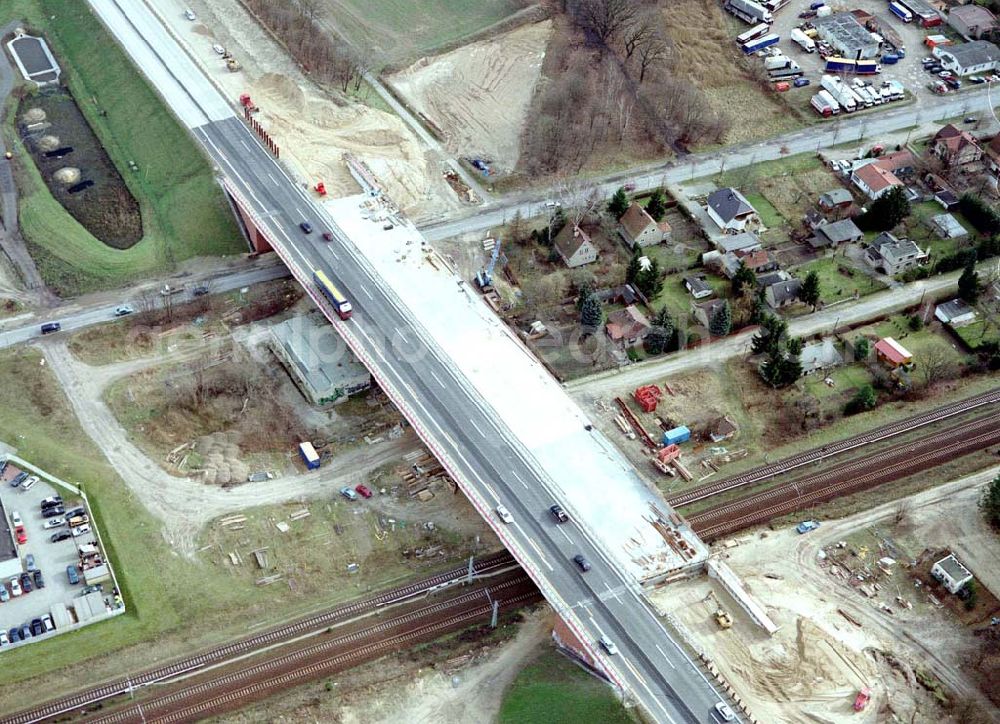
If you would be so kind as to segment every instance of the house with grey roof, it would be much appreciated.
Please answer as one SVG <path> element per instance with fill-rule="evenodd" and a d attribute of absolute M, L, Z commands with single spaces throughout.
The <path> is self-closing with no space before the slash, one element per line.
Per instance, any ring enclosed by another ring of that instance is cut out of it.
<path fill-rule="evenodd" d="M 765 300 L 773 309 L 778 309 L 792 305 L 799 302 L 802 283 L 801 280 L 792 278 L 768 285 L 764 289 L 764 294 Z"/>
<path fill-rule="evenodd" d="M 944 324 L 954 327 L 960 327 L 971 323 L 975 321 L 977 315 L 975 310 L 962 299 L 958 298 L 938 304 L 935 310 L 935 317 Z"/>
<path fill-rule="evenodd" d="M 948 13 L 947 23 L 967 40 L 976 40 L 994 31 L 999 27 L 996 16 L 985 7 L 970 3 L 970 4 L 951 7 Z"/>
<path fill-rule="evenodd" d="M 932 216 L 929 222 L 932 229 L 933 229 L 944 238 L 951 239 L 961 238 L 968 235 L 968 232 L 954 216 L 949 213 Z"/>
<path fill-rule="evenodd" d="M 762 243 L 760 237 L 752 231 L 726 235 L 715 240 L 716 249 L 722 254 L 741 252 L 751 252 L 762 248 Z"/>
<path fill-rule="evenodd" d="M 864 257 L 866 263 L 873 268 L 891 276 L 899 274 L 924 262 L 928 257 L 927 252 L 922 250 L 912 241 L 908 239 L 898 239 L 889 232 L 883 232 L 867 247 Z"/>
<path fill-rule="evenodd" d="M 809 239 L 809 244 L 814 248 L 836 247 L 842 243 L 855 243 L 863 239 L 863 233 L 850 218 L 818 226 L 814 231 L 814 236 Z"/>
<path fill-rule="evenodd" d="M 694 299 L 702 299 L 713 295 L 714 291 L 710 285 L 700 276 L 686 276 L 683 281 L 686 289 Z"/>
<path fill-rule="evenodd" d="M 950 593 L 955 594 L 974 578 L 972 573 L 963 565 L 957 559 L 952 553 L 934 563 L 931 569 L 931 575 L 943 584 Z"/>
<path fill-rule="evenodd" d="M 817 371 L 829 369 L 843 364 L 843 357 L 837 348 L 833 338 L 827 338 L 821 341 L 805 345 L 799 357 L 803 374 L 811 374 Z"/>
<path fill-rule="evenodd" d="M 732 234 L 761 229 L 761 220 L 757 211 L 737 189 L 731 188 L 721 188 L 708 195 L 707 200 L 707 214 L 719 228 L 726 233 Z"/>
<path fill-rule="evenodd" d="M 756 279 L 757 287 L 762 290 L 774 284 L 791 279 L 791 277 L 785 270 L 778 270 L 768 273 L 758 275 Z"/>
<path fill-rule="evenodd" d="M 944 68 L 960 76 L 964 76 L 996 70 L 1000 61 L 1000 49 L 994 43 L 983 40 L 976 40 L 971 42 L 961 44 L 935 47 L 932 53 L 937 57 Z"/>
<path fill-rule="evenodd" d="M 819 206 L 825 211 L 831 211 L 835 209 L 841 209 L 849 207 L 853 202 L 853 197 L 847 189 L 839 188 L 824 193 L 819 196 L 818 201 Z"/>

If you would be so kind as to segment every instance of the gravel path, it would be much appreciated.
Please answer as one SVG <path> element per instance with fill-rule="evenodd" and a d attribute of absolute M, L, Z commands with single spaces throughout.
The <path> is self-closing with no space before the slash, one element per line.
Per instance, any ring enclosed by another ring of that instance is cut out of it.
<path fill-rule="evenodd" d="M 62 340 L 47 340 L 38 345 L 67 396 L 82 426 L 130 489 L 150 512 L 163 523 L 163 537 L 176 551 L 190 557 L 195 553 L 198 532 L 213 518 L 244 508 L 331 495 L 342 486 L 356 483 L 359 477 L 399 459 L 407 453 L 421 447 L 413 435 L 405 435 L 397 440 L 353 449 L 335 458 L 319 470 L 284 479 L 256 484 L 250 483 L 228 490 L 201 484 L 191 479 L 169 475 L 130 441 L 127 431 L 122 427 L 103 401 L 103 390 L 113 380 L 163 362 L 159 357 L 128 361 L 103 368 L 92 367 L 76 360 Z"/>

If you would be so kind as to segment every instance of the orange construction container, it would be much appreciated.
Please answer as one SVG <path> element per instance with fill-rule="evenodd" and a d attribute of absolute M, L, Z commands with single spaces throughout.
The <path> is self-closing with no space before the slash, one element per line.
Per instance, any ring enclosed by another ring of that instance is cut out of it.
<path fill-rule="evenodd" d="M 784 92 L 789 90 L 790 86 L 788 82 L 783 81 L 775 84 L 775 90 L 779 92 Z"/>

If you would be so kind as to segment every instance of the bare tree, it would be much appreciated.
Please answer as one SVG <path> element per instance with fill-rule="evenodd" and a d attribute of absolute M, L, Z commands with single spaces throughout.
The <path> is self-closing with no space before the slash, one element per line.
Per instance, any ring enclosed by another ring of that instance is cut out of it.
<path fill-rule="evenodd" d="M 296 0 L 298 6 L 303 16 L 307 18 L 311 23 L 315 20 L 322 6 L 322 0 Z"/>
<path fill-rule="evenodd" d="M 646 74 L 649 69 L 666 61 L 670 53 L 670 47 L 668 41 L 657 29 L 640 39 L 637 47 L 638 59 L 640 70 L 638 81 L 641 85 L 645 79 Z"/>
<path fill-rule="evenodd" d="M 625 61 L 629 61 L 637 49 L 649 36 L 656 33 L 657 26 L 655 16 L 648 13 L 630 20 L 621 31 L 620 40 Z"/>
<path fill-rule="evenodd" d="M 925 388 L 933 386 L 936 382 L 954 377 L 957 371 L 956 366 L 947 348 L 939 346 L 935 346 L 928 349 L 921 354 L 917 367 L 918 372 Z"/>
<path fill-rule="evenodd" d="M 593 35 L 602 47 L 609 47 L 611 41 L 629 25 L 636 18 L 638 11 L 635 0 L 580 0 L 577 4 L 575 14 L 577 21 L 584 30 Z"/>
<path fill-rule="evenodd" d="M 594 214 L 603 204 L 604 200 L 598 187 L 592 183 L 575 176 L 570 177 L 562 176 L 555 183 L 556 192 L 568 222 L 574 226 L 578 226 Z"/>

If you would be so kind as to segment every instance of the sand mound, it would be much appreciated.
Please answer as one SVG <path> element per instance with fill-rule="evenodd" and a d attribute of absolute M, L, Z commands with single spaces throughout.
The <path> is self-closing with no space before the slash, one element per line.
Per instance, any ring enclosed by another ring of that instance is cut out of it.
<path fill-rule="evenodd" d="M 59 137 L 52 135 L 45 135 L 39 139 L 38 143 L 39 149 L 45 152 L 54 150 L 60 146 L 60 141 Z"/>
<path fill-rule="evenodd" d="M 29 109 L 23 114 L 22 119 L 25 123 L 37 123 L 43 121 L 47 118 L 46 112 L 42 109 L 37 107 Z"/>
<path fill-rule="evenodd" d="M 306 97 L 301 87 L 293 80 L 287 76 L 274 73 L 265 73 L 257 82 L 257 94 L 262 100 L 258 105 L 264 106 L 269 103 L 278 104 L 291 111 L 302 113 L 306 111 Z"/>
<path fill-rule="evenodd" d="M 65 167 L 56 171 L 53 176 L 58 182 L 68 185 L 76 183 L 81 179 L 81 173 L 79 169 L 74 167 Z"/>

